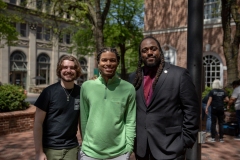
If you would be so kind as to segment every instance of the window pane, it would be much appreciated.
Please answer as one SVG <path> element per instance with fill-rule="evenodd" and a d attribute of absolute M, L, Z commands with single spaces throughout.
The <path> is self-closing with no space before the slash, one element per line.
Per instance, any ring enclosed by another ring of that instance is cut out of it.
<path fill-rule="evenodd" d="M 42 0 L 37 0 L 36 3 L 36 8 L 40 10 L 42 9 Z"/>
<path fill-rule="evenodd" d="M 37 39 L 42 39 L 42 27 L 38 26 L 37 27 L 36 33 L 37 31 L 36 35 Z"/>
<path fill-rule="evenodd" d="M 40 80 L 39 81 L 38 79 L 37 84 L 49 84 L 50 66 L 50 60 L 49 56 L 48 56 L 45 54 L 40 54 L 40 55 L 37 59 L 37 75 L 39 75 L 45 78 L 46 79 Z"/>
<path fill-rule="evenodd" d="M 44 36 L 45 40 L 50 41 L 50 29 L 45 29 L 45 31 Z"/>
<path fill-rule="evenodd" d="M 66 43 L 69 44 L 70 44 L 70 34 L 67 34 L 66 37 Z"/>
<path fill-rule="evenodd" d="M 219 0 L 205 0 L 204 5 L 204 19 L 208 19 L 219 18 L 221 17 L 221 1 Z"/>
<path fill-rule="evenodd" d="M 21 23 L 20 26 L 20 34 L 22 37 L 26 37 L 27 36 L 26 33 L 26 23 Z"/>
<path fill-rule="evenodd" d="M 51 1 L 50 0 L 46 0 L 46 10 L 49 12 L 51 8 Z"/>
<path fill-rule="evenodd" d="M 12 4 L 16 4 L 16 0 L 10 0 L 11 5 Z"/>
<path fill-rule="evenodd" d="M 206 86 L 211 87 L 211 83 L 216 79 L 221 79 L 220 74 L 221 70 L 220 69 L 220 61 L 215 57 L 211 55 L 208 55 L 203 57 L 203 63 L 205 70 L 205 85 L 208 85 Z"/>

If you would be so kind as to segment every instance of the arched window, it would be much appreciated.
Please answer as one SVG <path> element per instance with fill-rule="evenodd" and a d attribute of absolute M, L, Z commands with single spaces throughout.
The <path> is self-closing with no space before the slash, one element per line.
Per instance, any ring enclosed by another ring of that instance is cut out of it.
<path fill-rule="evenodd" d="M 19 51 L 14 51 L 16 52 L 13 52 L 10 58 L 11 64 L 11 71 L 27 71 L 27 67 L 26 56 L 23 52 Z"/>
<path fill-rule="evenodd" d="M 16 51 L 12 53 L 10 57 L 10 78 L 10 83 L 13 84 L 23 86 L 24 89 L 26 87 L 27 75 L 27 67 L 26 56 L 23 52 L 19 51 Z"/>
<path fill-rule="evenodd" d="M 205 78 L 205 85 L 209 87 L 211 87 L 212 82 L 216 79 L 219 79 L 222 83 L 222 72 L 223 72 L 222 68 L 222 64 L 219 58 L 214 55 L 205 55 L 203 58 L 203 63 L 205 75 L 204 74 Z"/>
<path fill-rule="evenodd" d="M 37 59 L 37 74 L 35 80 L 36 78 L 36 84 L 49 84 L 50 67 L 50 58 L 47 54 L 43 53 L 39 55 Z"/>
<path fill-rule="evenodd" d="M 79 60 L 82 70 L 82 74 L 87 74 L 88 66 L 87 67 L 87 62 L 85 58 L 80 58 L 80 60 Z"/>
<path fill-rule="evenodd" d="M 175 49 L 172 47 L 168 45 L 164 45 L 162 48 L 163 52 L 164 52 L 164 56 L 165 62 L 170 62 L 168 63 L 176 65 L 177 64 L 176 57 L 176 49 Z"/>
<path fill-rule="evenodd" d="M 87 60 L 83 57 L 82 56 L 79 60 L 79 62 L 81 66 L 81 72 L 82 72 L 80 77 L 78 78 L 77 83 L 80 85 L 85 81 L 87 80 L 88 72 Z"/>

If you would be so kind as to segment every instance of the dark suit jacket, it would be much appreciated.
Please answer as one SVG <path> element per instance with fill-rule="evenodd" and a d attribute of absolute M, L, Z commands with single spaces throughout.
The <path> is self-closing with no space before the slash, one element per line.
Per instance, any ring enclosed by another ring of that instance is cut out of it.
<path fill-rule="evenodd" d="M 152 98 L 148 106 L 146 106 L 143 89 L 143 80 L 141 87 L 136 91 L 137 113 L 136 143 L 135 147 L 135 151 L 138 156 L 142 157 L 145 155 L 148 141 L 151 152 L 156 159 L 173 159 L 184 154 L 186 148 L 191 148 L 196 141 L 198 130 L 200 105 L 193 82 L 187 70 L 183 68 L 166 63 L 162 73 L 153 92 Z M 133 83 L 135 77 L 135 73 L 132 73 L 129 78 L 130 82 Z"/>

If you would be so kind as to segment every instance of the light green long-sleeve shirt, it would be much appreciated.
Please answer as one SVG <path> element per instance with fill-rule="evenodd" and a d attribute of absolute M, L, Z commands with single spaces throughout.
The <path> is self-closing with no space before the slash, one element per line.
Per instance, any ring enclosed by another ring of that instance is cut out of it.
<path fill-rule="evenodd" d="M 82 145 L 82 151 L 88 156 L 99 159 L 103 159 L 116 157 L 128 152 L 131 152 L 133 149 L 134 138 L 136 134 L 135 132 L 136 122 L 136 114 L 135 89 L 132 84 L 120 79 L 116 75 L 111 79 L 109 79 L 107 85 L 101 76 L 94 80 L 90 80 L 83 83 L 81 88 L 80 101 L 81 127 L 82 136 L 83 140 Z"/>

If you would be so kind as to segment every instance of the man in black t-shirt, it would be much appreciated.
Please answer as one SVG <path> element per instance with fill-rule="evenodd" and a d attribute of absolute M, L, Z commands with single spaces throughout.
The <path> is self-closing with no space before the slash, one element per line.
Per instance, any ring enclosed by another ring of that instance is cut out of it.
<path fill-rule="evenodd" d="M 79 119 L 80 87 L 73 82 L 80 76 L 81 72 L 80 64 L 76 58 L 68 55 L 61 58 L 58 63 L 56 72 L 61 81 L 49 86 L 43 90 L 39 97 L 35 103 L 36 109 L 34 125 L 34 139 L 36 155 L 36 160 L 51 160 L 55 159 L 68 160 L 77 160 L 78 150 L 79 146 L 76 134 L 78 129 Z"/>

